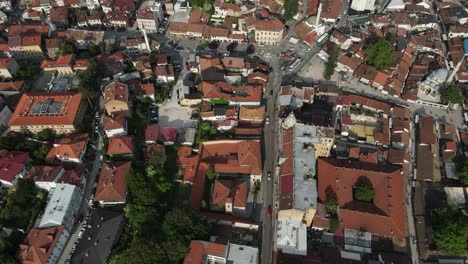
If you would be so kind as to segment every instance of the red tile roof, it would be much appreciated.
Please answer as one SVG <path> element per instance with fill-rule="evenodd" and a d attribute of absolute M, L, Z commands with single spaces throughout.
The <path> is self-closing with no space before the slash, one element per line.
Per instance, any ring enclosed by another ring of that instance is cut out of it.
<path fill-rule="evenodd" d="M 24 93 L 21 98 L 9 122 L 9 126 L 39 125 L 70 125 L 74 124 L 77 112 L 80 109 L 81 97 L 80 93 Z M 37 114 L 32 112 L 38 104 L 44 103 L 48 99 L 54 103 L 61 103 L 58 114 L 51 115 Z"/>
<path fill-rule="evenodd" d="M 152 124 L 148 126 L 147 127 L 145 131 L 145 141 L 154 141 L 154 142 L 158 141 L 159 135 L 159 129 L 160 129 L 159 125 L 153 124 Z"/>
<path fill-rule="evenodd" d="M 126 175 L 131 172 L 131 162 L 104 162 L 101 171 L 98 184 L 96 188 L 95 197 L 95 201 L 114 202 L 125 202 L 126 199 L 127 187 L 125 180 Z"/>
<path fill-rule="evenodd" d="M 105 87 L 105 93 L 104 98 L 106 103 L 110 101 L 117 100 L 125 102 L 128 102 L 128 87 L 126 84 L 118 82 L 113 82 L 111 83 Z"/>
<path fill-rule="evenodd" d="M 420 143 L 425 144 L 432 144 L 436 143 L 436 136 L 434 132 L 435 122 L 435 120 L 431 117 L 420 117 L 420 127 L 419 131 L 420 135 Z"/>
<path fill-rule="evenodd" d="M 77 169 L 66 169 L 63 175 L 60 177 L 59 182 L 64 183 L 72 184 L 73 185 L 80 186 L 83 182 L 83 172 Z"/>
<path fill-rule="evenodd" d="M 18 252 L 17 257 L 18 262 L 22 264 L 44 264 L 49 263 L 48 260 L 55 248 L 62 233 L 64 229 L 63 225 L 42 229 L 34 228 L 30 230 L 24 242 L 20 244 Z"/>
<path fill-rule="evenodd" d="M 186 166 L 189 161 L 189 157 L 192 156 L 192 148 L 188 146 L 181 146 L 177 152 L 177 158 L 178 156 L 177 162 L 183 166 Z M 198 161 L 197 162 L 198 164 Z"/>
<path fill-rule="evenodd" d="M 56 141 L 53 146 L 50 150 L 46 157 L 46 160 L 51 161 L 55 160 L 55 158 L 67 159 L 79 159 L 86 147 L 88 139 L 88 133 L 78 133 L 76 134 L 71 134 L 67 137 Z"/>
<path fill-rule="evenodd" d="M 204 263 L 207 255 L 221 257 L 219 258 L 224 258 L 226 254 L 226 246 L 224 245 L 209 242 L 192 240 L 189 247 L 189 253 L 185 256 L 183 264 L 200 264 Z"/>
<path fill-rule="evenodd" d="M 49 11 L 50 19 L 51 22 L 64 22 L 68 23 L 68 7 L 66 6 L 60 6 L 58 7 L 54 7 Z"/>
<path fill-rule="evenodd" d="M 18 91 L 18 92 L 22 90 L 23 88 L 24 82 L 22 81 L 15 81 L 13 82 L 0 82 L 0 91 Z"/>
<path fill-rule="evenodd" d="M 32 167 L 26 178 L 29 179 L 36 181 L 52 182 L 59 176 L 59 172 L 64 168 L 61 166 L 53 166 L 42 165 L 38 166 L 32 166 Z"/>
<path fill-rule="evenodd" d="M 166 128 L 162 128 L 161 131 L 162 141 L 165 142 L 175 142 L 177 138 L 177 129 L 172 127 L 164 127 Z"/>
<path fill-rule="evenodd" d="M 318 163 L 318 173 L 319 177 L 318 182 L 319 196 L 322 201 L 326 201 L 330 197 L 336 196 L 339 206 L 340 227 L 356 230 L 364 230 L 379 235 L 389 237 L 396 237 L 402 239 L 406 238 L 405 212 L 403 200 L 404 198 L 404 177 L 400 172 L 400 167 L 394 166 L 382 166 L 364 162 L 349 160 L 343 160 L 328 158 L 321 158 Z M 353 187 L 361 183 L 371 184 L 375 192 L 374 201 L 369 203 L 357 201 L 353 199 Z"/>
<path fill-rule="evenodd" d="M 206 178 L 206 172 L 209 165 L 205 163 L 200 163 L 197 169 L 196 174 L 192 182 L 192 188 L 190 198 L 190 206 L 191 208 L 196 210 L 200 209 L 202 199 L 203 195 L 205 182 Z"/>
<path fill-rule="evenodd" d="M 27 152 L 15 151 L 0 150 L 0 180 L 8 182 L 12 182 L 19 173 L 21 173 L 24 168 L 26 160 L 28 159 L 29 155 Z"/>
<path fill-rule="evenodd" d="M 120 137 L 111 137 L 109 143 L 108 147 L 107 152 L 110 155 L 123 155 L 132 154 L 134 146 L 133 145 L 133 136 L 122 136 Z"/>
<path fill-rule="evenodd" d="M 106 131 L 117 129 L 121 129 L 121 128 L 125 129 L 126 127 L 126 120 L 124 114 L 119 113 L 114 115 L 114 117 L 105 115 L 104 114 L 103 123 L 103 130 Z"/>
<path fill-rule="evenodd" d="M 214 84 L 207 82 L 202 82 L 199 86 L 202 92 L 205 99 L 216 99 L 223 98 L 229 101 L 234 102 L 242 103 L 243 102 L 260 102 L 262 94 L 262 90 L 261 86 L 245 85 L 238 86 L 234 86 L 226 82 L 222 81 Z"/>
<path fill-rule="evenodd" d="M 281 193 L 292 193 L 293 191 L 293 174 L 291 173 L 292 174 L 283 175 L 279 178 L 281 178 L 280 188 L 281 186 Z"/>
<path fill-rule="evenodd" d="M 219 141 L 213 141 L 205 142 L 200 145 L 199 156 L 200 154 L 200 161 L 208 163 L 213 165 L 216 173 L 237 173 L 255 175 L 262 175 L 262 161 L 260 147 L 260 142 L 257 140 L 221 140 Z"/>
<path fill-rule="evenodd" d="M 215 180 L 214 186 L 212 194 L 212 202 L 211 200 L 212 205 L 224 207 L 226 203 L 232 203 L 232 207 L 245 207 L 247 202 L 247 198 L 248 190 L 246 181 L 230 180 Z"/>

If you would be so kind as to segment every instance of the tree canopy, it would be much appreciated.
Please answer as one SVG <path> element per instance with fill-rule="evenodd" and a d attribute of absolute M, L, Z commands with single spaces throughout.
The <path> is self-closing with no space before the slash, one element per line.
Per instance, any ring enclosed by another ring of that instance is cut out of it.
<path fill-rule="evenodd" d="M 456 167 L 456 173 L 459 179 L 463 184 L 468 185 L 468 159 L 466 156 L 462 155 L 461 155 L 454 160 Z"/>
<path fill-rule="evenodd" d="M 440 206 L 431 210 L 430 218 L 434 234 L 433 238 L 436 244 L 437 249 L 449 255 L 461 255 L 468 251 L 468 230 L 464 225 L 467 221 L 467 217 L 460 213 L 456 205 L 452 201 L 447 201 Z"/>
<path fill-rule="evenodd" d="M 37 136 L 39 140 L 47 141 L 51 141 L 51 140 L 55 139 L 56 134 L 55 131 L 49 128 L 46 128 L 37 133 Z"/>
<path fill-rule="evenodd" d="M 441 97 L 441 101 L 443 104 L 447 104 L 451 103 L 456 104 L 462 104 L 464 100 L 464 97 L 460 88 L 456 85 L 452 83 L 452 84 L 445 85 L 442 89 L 440 93 Z"/>
<path fill-rule="evenodd" d="M 328 60 L 325 64 L 325 69 L 323 73 L 323 77 L 328 80 L 330 80 L 331 76 L 332 76 L 337 65 L 338 58 L 339 54 L 339 48 L 334 42 L 330 51 Z"/>
<path fill-rule="evenodd" d="M 297 14 L 298 10 L 298 0 L 287 0 L 285 1 L 284 2 L 284 17 L 286 20 L 290 20 L 291 19 Z"/>
<path fill-rule="evenodd" d="M 365 51 L 366 58 L 369 63 L 370 64 L 379 70 L 384 69 L 384 70 L 389 69 L 390 65 L 393 60 L 393 54 L 392 52 L 393 48 L 390 43 L 384 39 L 380 39 L 375 43 L 370 45 Z"/>
<path fill-rule="evenodd" d="M 79 90 L 81 94 L 84 99 L 96 99 L 98 95 L 99 66 L 98 65 L 93 59 L 87 61 L 88 66 L 87 68 L 80 76 Z"/>
<path fill-rule="evenodd" d="M 354 191 L 354 198 L 359 201 L 367 202 L 371 202 L 373 200 L 375 193 L 373 189 L 370 185 L 364 184 L 360 184 L 362 185 L 358 185 Z"/>
<path fill-rule="evenodd" d="M 18 179 L 16 190 L 10 190 L 3 202 L 4 203 L 0 211 L 0 222 L 8 227 L 26 229 L 31 219 L 35 219 L 44 206 L 45 194 L 35 186 L 34 181 L 26 179 Z"/>
<path fill-rule="evenodd" d="M 63 55 L 74 54 L 76 50 L 75 45 L 75 41 L 71 39 L 68 39 L 59 44 L 58 50 L 59 54 Z"/>

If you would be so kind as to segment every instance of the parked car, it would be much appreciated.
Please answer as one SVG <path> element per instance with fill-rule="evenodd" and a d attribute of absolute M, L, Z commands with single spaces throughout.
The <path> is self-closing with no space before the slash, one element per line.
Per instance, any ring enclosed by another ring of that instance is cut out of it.
<path fill-rule="evenodd" d="M 266 117 L 265 123 L 268 125 L 269 123 L 269 117 Z"/>
<path fill-rule="evenodd" d="M 271 216 L 272 214 L 272 210 L 271 206 L 272 205 L 268 206 L 267 211 L 268 215 Z"/>
<path fill-rule="evenodd" d="M 268 171 L 268 180 L 271 180 L 271 173 L 272 172 Z"/>

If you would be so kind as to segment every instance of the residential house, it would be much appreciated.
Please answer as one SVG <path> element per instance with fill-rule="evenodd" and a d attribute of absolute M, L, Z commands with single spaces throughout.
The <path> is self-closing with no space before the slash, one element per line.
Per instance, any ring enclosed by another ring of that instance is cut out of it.
<path fill-rule="evenodd" d="M 88 223 L 89 226 L 83 234 L 83 238 L 77 242 L 75 252 L 71 258 L 72 263 L 83 263 L 106 264 L 113 248 L 118 243 L 125 224 L 124 216 L 123 213 L 103 208 L 93 210 L 91 218 Z"/>
<path fill-rule="evenodd" d="M 126 14 L 120 11 L 116 10 L 108 12 L 105 14 L 104 19 L 103 23 L 107 26 L 109 27 L 122 28 L 126 28 L 128 25 L 128 14 Z"/>
<path fill-rule="evenodd" d="M 59 54 L 59 47 L 61 40 L 62 39 L 56 38 L 45 39 L 45 44 L 47 52 L 48 57 L 52 59 L 56 58 Z"/>
<path fill-rule="evenodd" d="M 10 79 L 14 77 L 12 76 L 18 71 L 20 67 L 16 60 L 12 58 L 0 58 L 0 78 L 6 79 Z"/>
<path fill-rule="evenodd" d="M 104 162 L 101 170 L 99 180 L 96 188 L 94 200 L 100 204 L 104 206 L 108 205 L 123 204 L 126 202 L 127 196 L 127 186 L 125 180 L 126 175 L 131 172 L 131 162 Z"/>
<path fill-rule="evenodd" d="M 148 125 L 145 130 L 145 143 L 148 144 L 156 144 L 159 139 L 159 129 L 160 129 L 159 125 L 155 124 L 150 124 L 152 125 Z"/>
<path fill-rule="evenodd" d="M 437 129 L 438 125 L 435 120 L 431 117 L 419 117 L 419 145 L 417 145 L 417 151 L 416 164 L 423 164 L 423 166 L 418 166 L 418 171 L 416 175 L 416 181 L 428 181 L 439 182 L 441 179 L 441 167 L 439 155 L 439 144 L 437 134 Z"/>
<path fill-rule="evenodd" d="M 258 249 L 254 247 L 242 245 L 235 244 L 230 242 L 227 245 L 197 240 L 192 240 L 190 243 L 189 250 L 188 254 L 184 257 L 184 264 L 193 264 L 214 263 L 246 264 L 249 263 L 253 264 L 258 262 Z"/>
<path fill-rule="evenodd" d="M 111 156 L 117 156 L 132 157 L 133 155 L 134 145 L 134 141 L 133 136 L 120 136 L 118 137 L 111 137 L 109 141 L 109 144 L 107 150 L 107 154 Z"/>
<path fill-rule="evenodd" d="M 67 27 L 68 25 L 68 7 L 66 6 L 57 6 L 59 7 L 55 7 L 51 8 L 49 12 L 50 22 L 52 22 L 55 26 L 60 27 Z"/>
<path fill-rule="evenodd" d="M 147 53 L 150 51 L 146 44 L 145 40 L 142 36 L 141 38 L 128 39 L 123 43 L 123 47 L 125 50 L 124 52 L 128 54 L 130 56 L 137 56 L 142 54 L 143 53 Z"/>
<path fill-rule="evenodd" d="M 46 128 L 54 130 L 57 134 L 61 134 L 74 132 L 81 122 L 86 109 L 86 104 L 82 102 L 80 93 L 24 93 L 21 98 L 9 123 L 10 131 L 20 132 L 29 131 L 33 133 L 39 132 Z"/>
<path fill-rule="evenodd" d="M 55 60 L 43 60 L 41 67 L 44 71 L 58 71 L 58 73 L 67 74 L 72 74 L 74 71 L 73 67 L 74 63 L 74 57 L 73 53 L 68 55 L 61 55 Z"/>
<path fill-rule="evenodd" d="M 214 84 L 204 81 L 198 85 L 198 89 L 203 93 L 203 100 L 221 99 L 222 98 L 228 101 L 230 105 L 240 105 L 247 106 L 245 105 L 253 106 L 260 105 L 261 98 L 262 94 L 262 87 L 258 86 L 249 85 L 245 85 L 235 86 L 223 81 L 218 82 Z"/>
<path fill-rule="evenodd" d="M 22 25 L 14 25 L 10 26 L 8 33 L 8 47 L 11 54 L 14 58 L 43 58 L 42 42 L 42 38 L 49 35 L 50 30 L 48 25 L 34 24 L 26 24 Z"/>
<path fill-rule="evenodd" d="M 177 138 L 177 129 L 172 127 L 166 127 L 161 129 L 161 140 L 163 141 L 164 145 L 172 145 L 176 142 Z"/>
<path fill-rule="evenodd" d="M 57 159 L 63 162 L 67 162 L 82 163 L 86 152 L 87 145 L 89 138 L 88 133 L 78 133 L 76 134 L 71 134 L 64 138 L 59 139 L 54 142 L 53 146 L 50 150 L 46 157 L 46 160 L 50 161 L 54 161 Z"/>
<path fill-rule="evenodd" d="M 24 242 L 19 245 L 19 249 L 16 258 L 19 264 L 42 263 L 57 263 L 61 255 L 62 251 L 68 240 L 69 236 L 69 232 L 65 230 L 63 225 L 46 228 L 34 228 L 29 231 Z"/>
<path fill-rule="evenodd" d="M 244 213 L 246 209 L 249 190 L 248 183 L 242 180 L 215 180 L 214 185 L 211 196 L 211 210 L 219 210 L 228 213 L 233 213 L 233 211 L 240 213 Z"/>
<path fill-rule="evenodd" d="M 154 73 L 156 77 L 156 81 L 159 83 L 166 83 L 175 81 L 174 68 L 172 64 L 168 64 L 166 65 L 156 65 L 153 70 Z"/>
<path fill-rule="evenodd" d="M 143 97 L 147 97 L 152 99 L 154 102 L 155 98 L 155 88 L 153 83 L 146 83 L 141 85 L 141 94 Z"/>
<path fill-rule="evenodd" d="M 26 89 L 26 87 L 24 81 L 10 81 L 8 82 L 0 82 L 0 95 L 2 95 L 6 97 L 24 92 Z"/>
<path fill-rule="evenodd" d="M 40 216 L 40 222 L 37 228 L 46 228 L 50 227 L 63 225 L 65 230 L 71 232 L 75 224 L 75 219 L 78 215 L 79 209 L 80 209 L 83 196 L 81 191 L 74 185 L 58 183 L 53 191 L 49 201 L 46 207 L 42 216 Z"/>
<path fill-rule="evenodd" d="M 150 0 L 142 3 L 138 11 L 136 18 L 137 25 L 140 30 L 144 30 L 148 33 L 154 33 L 158 32 L 159 22 L 163 19 L 162 16 L 163 12 L 161 3 L 157 1 Z"/>
<path fill-rule="evenodd" d="M 263 106 L 241 106 L 239 109 L 239 120 L 242 121 L 246 121 L 252 123 L 261 123 L 264 121 L 265 115 L 265 107 Z"/>
<path fill-rule="evenodd" d="M 129 102 L 128 87 L 126 84 L 114 81 L 108 85 L 104 88 L 104 106 L 108 115 L 111 115 L 115 113 L 121 112 L 125 112 L 129 110 Z"/>
<path fill-rule="evenodd" d="M 103 129 L 107 136 L 109 138 L 117 136 L 122 136 L 127 134 L 127 122 L 124 115 L 122 113 L 118 113 L 111 116 L 104 115 L 103 120 Z"/>
<path fill-rule="evenodd" d="M 27 173 L 25 165 L 29 157 L 29 153 L 25 152 L 18 151 L 14 151 L 0 150 L 0 168 L 2 168 L 0 171 L 0 182 L 3 188 L 6 188 L 14 186 L 19 178 L 23 178 Z"/>
<path fill-rule="evenodd" d="M 114 0 L 113 2 L 113 6 L 114 10 L 122 12 L 128 15 L 134 12 L 135 10 L 135 1 L 131 0 Z"/>
<path fill-rule="evenodd" d="M 404 195 L 404 191 L 405 179 L 400 167 L 391 165 L 384 167 L 377 164 L 360 161 L 329 158 L 320 158 L 318 164 L 319 179 L 318 182 L 319 196 L 322 201 L 326 201 L 334 195 L 336 198 L 339 206 L 338 213 L 341 229 L 362 230 L 381 236 L 404 240 L 407 235 L 405 220 Z M 374 189 L 375 195 L 372 202 L 364 202 L 356 200 L 353 196 L 353 191 L 355 187 L 362 184 L 370 185 Z"/>
<path fill-rule="evenodd" d="M 201 57 L 203 58 L 199 58 L 198 63 L 199 70 L 198 71 L 201 75 L 203 81 L 213 83 L 221 81 L 224 81 L 225 74 L 224 69 L 224 67 L 220 58 L 205 58 Z"/>
<path fill-rule="evenodd" d="M 38 188 L 45 189 L 48 193 L 51 189 L 56 188 L 56 184 L 60 178 L 61 178 L 65 171 L 63 167 L 60 166 L 37 165 L 39 166 L 33 166 L 28 174 L 25 178 L 33 180 Z"/>
<path fill-rule="evenodd" d="M 76 43 L 77 48 L 82 49 L 86 49 L 91 45 L 98 45 L 98 46 L 102 45 L 104 37 L 104 31 L 91 31 L 85 30 L 69 29 L 65 31 L 65 36 L 70 39 L 73 39 L 77 44 Z"/>
<path fill-rule="evenodd" d="M 12 113 L 9 107 L 5 104 L 0 104 L 0 131 L 5 131 L 8 127 L 8 123 L 10 120 L 12 116 Z"/>

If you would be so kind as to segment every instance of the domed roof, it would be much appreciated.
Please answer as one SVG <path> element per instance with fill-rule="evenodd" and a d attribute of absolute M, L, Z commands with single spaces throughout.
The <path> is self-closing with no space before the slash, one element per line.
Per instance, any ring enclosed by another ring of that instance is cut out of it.
<path fill-rule="evenodd" d="M 432 74 L 433 78 L 434 78 L 443 82 L 446 81 L 449 76 L 449 72 L 448 70 L 444 68 L 442 68 L 435 70 Z"/>

